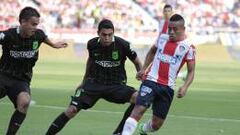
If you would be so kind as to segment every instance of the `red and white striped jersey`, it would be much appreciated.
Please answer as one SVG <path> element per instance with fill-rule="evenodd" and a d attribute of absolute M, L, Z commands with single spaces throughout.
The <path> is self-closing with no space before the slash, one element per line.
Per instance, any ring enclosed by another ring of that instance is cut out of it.
<path fill-rule="evenodd" d="M 168 21 L 164 19 L 163 19 L 159 21 L 159 34 L 156 41 L 155 41 L 156 43 L 159 38 L 161 34 L 168 34 L 168 27 L 169 21 Z"/>
<path fill-rule="evenodd" d="M 164 19 L 162 20 L 160 20 L 159 25 L 159 34 L 168 34 L 168 25 L 169 21 L 167 21 Z"/>
<path fill-rule="evenodd" d="M 157 50 L 152 63 L 148 69 L 146 70 L 145 77 L 146 80 L 150 80 L 161 84 L 166 85 L 174 89 L 176 82 L 177 75 L 179 71 L 184 64 L 184 63 L 192 61 L 195 61 L 195 47 L 186 40 L 187 39 L 180 41 L 176 42 L 172 41 L 169 40 L 169 36 L 166 34 L 161 34 L 156 43 Z"/>

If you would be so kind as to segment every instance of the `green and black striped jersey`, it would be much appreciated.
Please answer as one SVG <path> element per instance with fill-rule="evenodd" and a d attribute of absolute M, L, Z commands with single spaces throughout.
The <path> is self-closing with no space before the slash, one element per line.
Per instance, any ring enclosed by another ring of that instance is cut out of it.
<path fill-rule="evenodd" d="M 97 82 L 105 84 L 124 84 L 127 82 L 127 78 L 125 68 L 125 62 L 127 58 L 128 58 L 133 61 L 134 61 L 137 56 L 136 52 L 130 49 L 130 43 L 120 37 L 114 36 L 114 40 L 112 44 L 109 46 L 102 46 L 99 41 L 99 37 L 94 38 L 88 41 L 87 47 L 89 52 L 89 57 L 93 62 L 90 66 L 88 79 L 89 78 L 93 79 Z"/>
<path fill-rule="evenodd" d="M 0 31 L 0 43 L 2 46 L 2 55 L 0 61 L 0 73 L 14 77 L 14 78 L 30 82 L 32 77 L 32 68 L 34 67 L 35 63 L 38 59 L 38 54 L 40 45 L 47 37 L 43 31 L 39 29 L 37 29 L 34 35 L 29 38 L 23 38 L 20 36 L 20 32 L 19 27 L 15 28 L 11 28 L 5 31 Z"/>

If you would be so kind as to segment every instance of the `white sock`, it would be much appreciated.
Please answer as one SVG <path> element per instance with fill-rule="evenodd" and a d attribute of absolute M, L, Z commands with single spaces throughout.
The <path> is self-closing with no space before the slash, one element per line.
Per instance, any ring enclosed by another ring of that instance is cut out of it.
<path fill-rule="evenodd" d="M 150 119 L 146 124 L 145 122 L 142 130 L 145 132 L 153 132 L 154 130 L 152 127 L 152 121 Z"/>
<path fill-rule="evenodd" d="M 134 118 L 128 117 L 128 118 L 125 123 L 124 126 L 123 130 L 122 135 L 132 135 L 137 127 L 137 123 L 138 123 Z"/>

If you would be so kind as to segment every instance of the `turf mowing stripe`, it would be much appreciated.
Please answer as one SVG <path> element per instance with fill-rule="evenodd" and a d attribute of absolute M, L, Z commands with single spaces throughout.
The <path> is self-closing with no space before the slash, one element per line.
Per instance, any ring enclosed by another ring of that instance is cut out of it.
<path fill-rule="evenodd" d="M 236 119 L 232 119 L 216 118 L 200 117 L 192 116 L 188 116 L 172 115 L 168 115 L 168 117 L 176 118 L 191 119 L 198 120 L 213 121 L 229 122 L 235 122 L 240 123 L 240 120 Z M 63 110 L 67 108 L 65 107 L 54 106 L 42 105 L 32 105 L 31 107 L 39 108 L 43 108 L 52 109 Z M 83 110 L 81 111 L 88 112 L 101 113 L 116 114 L 123 114 L 124 112 L 107 111 L 101 110 L 95 110 L 89 109 L 91 110 Z M 10 103 L 2 102 L 4 103 L 0 103 L 1 104 L 6 105 L 10 105 Z M 147 113 L 145 115 L 151 116 L 153 114 Z"/>

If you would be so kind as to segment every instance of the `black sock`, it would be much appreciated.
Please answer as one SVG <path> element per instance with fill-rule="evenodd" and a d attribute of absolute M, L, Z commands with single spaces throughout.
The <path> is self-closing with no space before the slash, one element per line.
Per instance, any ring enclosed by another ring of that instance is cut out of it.
<path fill-rule="evenodd" d="M 20 127 L 26 116 L 26 114 L 18 111 L 17 109 L 13 114 L 10 121 L 6 135 L 15 135 L 18 130 Z"/>
<path fill-rule="evenodd" d="M 54 121 L 49 128 L 46 134 L 47 135 L 54 135 L 60 131 L 65 125 L 69 120 L 69 118 L 64 114 L 66 113 L 61 113 Z"/>
<path fill-rule="evenodd" d="M 130 105 L 125 112 L 123 117 L 121 121 L 118 126 L 113 133 L 113 134 L 122 133 L 123 128 L 126 120 L 130 115 L 133 109 L 135 104 L 130 104 Z"/>

